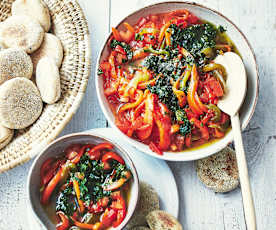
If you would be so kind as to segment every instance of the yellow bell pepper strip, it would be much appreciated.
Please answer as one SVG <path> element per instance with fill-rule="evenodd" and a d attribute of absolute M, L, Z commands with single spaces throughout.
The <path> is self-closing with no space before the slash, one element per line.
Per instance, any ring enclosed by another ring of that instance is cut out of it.
<path fill-rule="evenodd" d="M 82 229 L 94 230 L 98 230 L 102 227 L 102 223 L 98 222 L 94 224 L 90 224 L 84 223 L 77 221 L 77 219 L 73 217 L 69 217 L 72 219 L 74 226 L 76 226 Z"/>
<path fill-rule="evenodd" d="M 143 97 L 143 91 L 141 90 L 136 90 L 137 96 L 137 97 L 136 101 L 131 103 L 127 103 L 120 107 L 118 113 L 120 113 L 126 110 L 128 110 L 134 108 L 135 108 L 140 105 L 140 102 L 141 104 L 144 98 Z"/>
<path fill-rule="evenodd" d="M 127 170 L 121 173 L 122 177 L 116 181 L 109 183 L 103 185 L 103 190 L 106 191 L 111 191 L 115 190 L 119 188 L 129 180 L 132 176 L 131 172 Z"/>
<path fill-rule="evenodd" d="M 202 111 L 206 113 L 207 111 L 208 113 L 208 110 L 206 106 L 202 103 L 196 91 L 195 95 L 195 99 L 196 103 L 200 109 Z"/>
<path fill-rule="evenodd" d="M 115 56 L 112 54 L 111 54 L 108 60 L 110 65 L 111 65 L 111 70 L 110 68 L 111 75 L 113 79 L 117 79 L 117 74 L 115 64 Z"/>
<path fill-rule="evenodd" d="M 198 83 L 198 77 L 196 68 L 195 63 L 192 68 L 192 73 L 190 82 L 187 97 L 187 99 L 189 106 L 194 114 L 199 115 L 203 114 L 203 112 L 199 106 L 196 102 L 195 97 L 197 91 Z"/>
<path fill-rule="evenodd" d="M 173 22 L 169 21 L 164 25 L 163 26 L 160 31 L 160 33 L 158 38 L 158 42 L 161 43 L 165 35 L 166 30 L 169 28 L 172 23 Z"/>
<path fill-rule="evenodd" d="M 184 48 L 182 46 L 180 49 L 180 53 L 186 58 L 189 56 L 191 56 L 192 58 L 192 54 Z"/>
<path fill-rule="evenodd" d="M 158 148 L 161 150 L 167 150 L 170 145 L 171 139 L 170 131 L 171 129 L 171 120 L 169 116 L 169 111 L 165 105 L 160 102 L 158 102 L 159 107 L 159 111 L 157 108 L 154 112 L 154 118 L 155 124 L 156 124 L 159 131 L 159 139 Z"/>
<path fill-rule="evenodd" d="M 149 53 L 144 51 L 144 48 L 138 48 L 140 49 L 136 49 L 133 53 L 133 56 L 132 61 L 136 60 L 141 59 L 149 55 Z"/>
<path fill-rule="evenodd" d="M 158 78 L 157 76 L 156 78 L 154 78 L 148 81 L 144 82 L 140 82 L 137 87 L 139 89 L 146 89 L 148 85 L 152 86 L 155 85 L 156 82 Z"/>
<path fill-rule="evenodd" d="M 165 32 L 165 36 L 166 44 L 167 46 L 171 46 L 171 30 L 169 29 L 168 28 Z"/>
<path fill-rule="evenodd" d="M 138 137 L 140 140 L 144 140 L 148 138 L 151 135 L 153 126 L 153 122 L 154 104 L 154 95 L 150 93 L 149 93 L 145 101 L 145 111 L 144 118 L 143 120 L 144 124 L 149 125 L 142 130 L 137 130 L 136 133 Z"/>
<path fill-rule="evenodd" d="M 188 79 L 189 80 L 191 73 L 192 68 L 191 68 L 190 64 L 189 66 L 188 64 L 186 69 L 183 73 L 182 79 L 180 83 L 180 89 L 183 90 L 185 89 Z"/>
<path fill-rule="evenodd" d="M 112 27 L 112 31 L 114 38 L 118 41 L 122 41 L 122 39 L 118 30 L 117 29 Z"/>
<path fill-rule="evenodd" d="M 82 214 L 83 213 L 85 209 L 83 201 L 80 199 L 80 191 L 79 184 L 77 180 L 73 180 L 73 187 L 77 198 L 79 209 L 80 214 Z"/>
<path fill-rule="evenodd" d="M 178 89 L 179 87 L 180 82 L 181 80 L 181 76 L 177 81 L 173 82 L 173 84 L 172 88 L 173 92 L 176 96 L 178 100 L 178 103 L 181 108 L 185 106 L 186 102 L 186 96 L 184 92 Z"/>
<path fill-rule="evenodd" d="M 201 122 L 197 119 L 195 118 L 191 118 L 190 121 L 192 123 L 196 126 L 195 127 L 199 129 L 201 133 L 201 137 L 206 140 L 209 140 L 210 135 L 209 134 L 208 128 Z"/>
<path fill-rule="evenodd" d="M 150 76 L 151 77 L 149 72 L 148 72 L 146 68 L 143 68 L 141 72 L 141 70 L 137 70 L 134 75 L 134 76 L 129 83 L 125 89 L 124 96 L 125 97 L 129 96 L 129 91 L 132 87 L 135 90 L 140 82 L 144 82 L 150 80 Z"/>
<path fill-rule="evenodd" d="M 171 54 L 169 52 L 163 49 L 156 50 L 152 48 L 154 47 L 150 46 L 143 49 L 145 50 L 143 51 L 156 54 L 161 55 L 165 55 L 169 56 Z"/>
<path fill-rule="evenodd" d="M 173 134 L 178 132 L 180 128 L 179 124 L 173 124 L 171 127 L 170 133 Z"/>
<path fill-rule="evenodd" d="M 226 78 L 227 74 L 224 66 L 220 64 L 215 63 L 212 63 L 205 65 L 202 70 L 204 71 L 202 72 L 208 72 L 212 71 L 217 70 L 221 71 L 221 73 L 223 76 L 224 80 L 226 80 Z"/>
<path fill-rule="evenodd" d="M 126 27 L 127 31 L 126 32 L 122 31 L 119 32 L 120 36 L 123 41 L 127 43 L 131 41 L 132 38 L 134 38 L 135 32 L 134 28 L 129 24 L 129 23 L 125 22 L 122 24 Z"/>
<path fill-rule="evenodd" d="M 137 33 L 141 36 L 145 34 L 151 34 L 155 35 L 160 32 L 159 31 L 159 30 L 155 28 L 143 28 Z"/>
<path fill-rule="evenodd" d="M 68 217 L 62 212 L 60 211 L 56 213 L 59 218 L 60 218 L 61 222 L 59 222 L 56 226 L 56 230 L 67 230 L 70 226 L 69 220 Z"/>

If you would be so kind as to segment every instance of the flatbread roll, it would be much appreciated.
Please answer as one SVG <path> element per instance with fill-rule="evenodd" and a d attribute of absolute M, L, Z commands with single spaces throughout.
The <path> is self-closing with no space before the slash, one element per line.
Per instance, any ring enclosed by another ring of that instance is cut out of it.
<path fill-rule="evenodd" d="M 40 115 L 42 111 L 43 105 L 40 94 L 37 88 L 33 82 L 25 78 L 21 78 L 12 79 L 5 82 L 0 86 L 0 123 L 5 127 L 12 129 L 22 129 L 27 127 L 32 124 L 37 120 Z"/>
<path fill-rule="evenodd" d="M 237 164 L 236 159 L 235 151 L 228 147 L 227 147 L 219 152 L 209 157 L 196 161 L 196 169 L 198 177 L 203 184 L 207 187 L 211 189 L 216 192 L 228 192 L 236 188 L 239 184 L 239 177 Z"/>
<path fill-rule="evenodd" d="M 5 146 L 9 144 L 12 139 L 14 134 L 14 130 L 10 129 L 7 128 L 1 125 L 0 126 L 0 149 L 4 148 Z"/>
<path fill-rule="evenodd" d="M 16 0 L 12 5 L 12 15 L 26 15 L 31 17 L 37 20 L 43 28 L 45 32 L 48 32 L 51 26 L 51 19 L 47 5 L 42 1 L 40 0 Z"/>
<path fill-rule="evenodd" d="M 52 104 L 54 103 L 60 98 L 61 94 L 61 90 L 60 77 L 58 68 L 55 63 L 55 62 L 52 58 L 44 57 L 38 63 L 36 71 L 36 84 L 40 92 L 42 99 L 45 103 Z"/>
<path fill-rule="evenodd" d="M 4 83 L 4 82 L 13 78 L 20 77 L 24 77 L 28 79 L 32 78 L 33 68 L 33 64 L 29 55 L 25 54 L 27 53 L 21 49 L 17 48 L 11 48 L 0 51 L 0 84 Z"/>
<path fill-rule="evenodd" d="M 8 18 L 0 24 L 0 42 L 7 48 L 20 48 L 29 54 L 33 52 L 39 48 L 42 43 L 44 35 L 44 31 L 38 22 L 34 19 L 28 16 L 22 15 L 16 15 Z"/>
<path fill-rule="evenodd" d="M 152 186 L 148 184 L 145 182 L 140 182 L 140 197 L 135 211 L 132 217 L 128 223 L 127 225 L 127 229 L 130 229 L 137 226 L 143 226 L 147 225 L 146 219 L 146 215 L 152 211 L 155 210 L 159 209 L 159 198 L 157 193 Z"/>
<path fill-rule="evenodd" d="M 58 68 L 60 67 L 62 62 L 63 56 L 63 48 L 61 43 L 59 39 L 54 35 L 49 33 L 45 33 L 44 39 L 42 44 L 40 48 L 38 50 L 31 54 L 31 58 L 34 66 L 34 71 L 36 71 L 36 68 L 37 64 L 42 58 L 47 57 L 53 58 Z"/>
<path fill-rule="evenodd" d="M 155 210 L 155 211 L 150 212 L 146 217 L 148 225 L 149 225 L 151 230 L 182 230 L 182 226 L 175 217 L 168 213 L 164 211 L 159 210 Z"/>

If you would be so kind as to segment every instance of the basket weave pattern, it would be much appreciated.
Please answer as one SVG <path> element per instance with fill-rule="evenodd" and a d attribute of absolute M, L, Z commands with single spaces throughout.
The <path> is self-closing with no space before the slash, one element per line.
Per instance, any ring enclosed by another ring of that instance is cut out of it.
<path fill-rule="evenodd" d="M 50 11 L 52 24 L 51 31 L 61 40 L 64 50 L 64 59 L 60 71 L 62 94 L 61 98 L 56 104 L 50 105 L 45 105 L 42 114 L 39 118 L 33 125 L 26 129 L 16 131 L 13 141 L 5 148 L 0 151 L 0 173 L 14 167 L 27 161 L 37 154 L 59 134 L 70 120 L 76 111 L 84 95 L 90 74 L 91 62 L 90 42 L 87 22 L 77 0 L 44 0 Z M 11 7 L 13 0 L 0 0 L 0 21 L 5 20 L 11 13 Z"/>

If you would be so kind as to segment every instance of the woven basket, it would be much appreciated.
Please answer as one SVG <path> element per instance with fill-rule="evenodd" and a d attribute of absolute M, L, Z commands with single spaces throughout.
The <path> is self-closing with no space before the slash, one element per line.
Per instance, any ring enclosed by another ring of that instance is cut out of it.
<path fill-rule="evenodd" d="M 62 93 L 62 97 L 56 104 L 50 105 L 45 105 L 41 116 L 33 125 L 26 129 L 17 131 L 13 140 L 8 146 L 0 151 L 0 173 L 12 168 L 29 160 L 34 156 L 39 153 L 39 151 L 56 138 L 70 120 L 78 108 L 81 101 L 84 95 L 90 74 L 91 62 L 90 58 L 91 56 L 88 26 L 87 22 L 77 0 L 44 0 L 50 10 L 52 25 L 51 32 L 61 39 L 64 49 L 64 59 L 60 70 Z M 0 0 L 0 21 L 5 20 L 11 13 L 11 7 L 13 0 Z"/>

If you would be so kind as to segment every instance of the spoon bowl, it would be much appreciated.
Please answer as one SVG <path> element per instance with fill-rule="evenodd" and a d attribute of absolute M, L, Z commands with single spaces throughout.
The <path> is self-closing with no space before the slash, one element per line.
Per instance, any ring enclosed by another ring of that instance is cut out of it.
<path fill-rule="evenodd" d="M 225 67 L 227 78 L 225 93 L 224 97 L 218 102 L 218 107 L 227 114 L 231 116 L 235 115 L 239 110 L 245 98 L 247 87 L 247 80 L 246 73 L 243 62 L 239 55 L 233 52 L 227 52 L 222 55 L 217 56 L 214 62 L 221 65 Z"/>

